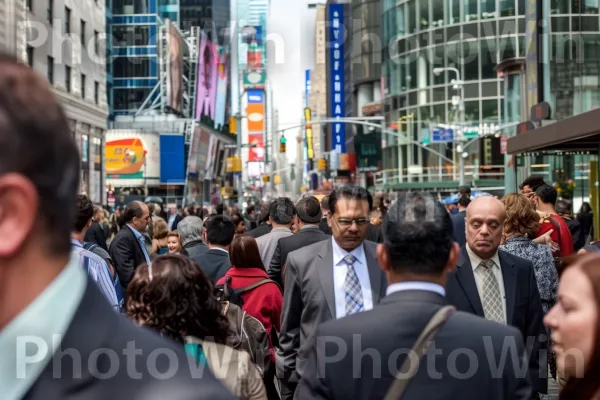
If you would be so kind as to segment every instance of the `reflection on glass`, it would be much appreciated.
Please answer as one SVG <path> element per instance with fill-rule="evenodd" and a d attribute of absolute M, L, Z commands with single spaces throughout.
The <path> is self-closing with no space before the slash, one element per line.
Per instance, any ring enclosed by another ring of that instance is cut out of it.
<path fill-rule="evenodd" d="M 481 109 L 482 117 L 482 121 L 487 122 L 499 122 L 498 113 L 498 104 L 496 99 L 491 100 L 482 100 L 482 111 Z"/>
<path fill-rule="evenodd" d="M 443 26 L 444 22 L 444 0 L 431 0 L 432 8 L 431 6 L 432 17 L 431 24 L 433 28 L 439 27 Z"/>
<path fill-rule="evenodd" d="M 416 6 L 415 1 L 410 1 L 407 5 L 408 11 L 407 9 L 408 30 L 408 34 L 410 34 L 415 33 L 417 28 L 416 15 Z"/>
<path fill-rule="evenodd" d="M 463 21 L 467 22 L 469 21 L 473 21 L 478 19 L 477 9 L 478 7 L 478 0 L 464 0 L 463 6 L 464 8 L 464 16 Z"/>
<path fill-rule="evenodd" d="M 397 34 L 401 36 L 402 36 L 406 35 L 406 31 L 405 10 L 405 5 L 404 5 L 397 7 L 396 14 Z"/>
<path fill-rule="evenodd" d="M 569 1 L 565 0 L 551 0 L 551 14 L 568 14 L 569 12 Z"/>
<path fill-rule="evenodd" d="M 481 0 L 481 19 L 485 19 L 494 18 L 497 16 L 496 11 L 496 0 Z"/>
<path fill-rule="evenodd" d="M 463 80 L 467 81 L 472 80 L 478 80 L 479 78 L 478 41 L 468 41 L 462 43 L 462 62 L 464 66 L 464 75 Z"/>
<path fill-rule="evenodd" d="M 494 38 L 492 39 L 482 39 L 480 43 L 481 49 L 481 61 L 482 67 L 481 69 L 482 79 L 492 79 L 496 77 L 496 73 L 495 68 L 497 64 L 497 50 L 496 39 Z"/>
<path fill-rule="evenodd" d="M 499 39 L 499 58 L 500 62 L 516 57 L 516 39 L 513 35 L 513 37 L 503 37 Z"/>
<path fill-rule="evenodd" d="M 455 24 L 460 22 L 460 1 L 462 0 L 447 0 L 447 10 L 446 23 L 449 24 Z"/>
<path fill-rule="evenodd" d="M 429 29 L 429 0 L 421 0 L 419 1 L 420 5 L 420 16 L 419 14 L 420 22 L 420 30 L 425 30 Z"/>
<path fill-rule="evenodd" d="M 479 123 L 479 101 L 466 101 L 465 104 L 465 123 L 473 122 L 478 123 Z"/>
<path fill-rule="evenodd" d="M 515 1 L 517 0 L 499 0 L 500 16 L 502 17 L 515 16 Z"/>
<path fill-rule="evenodd" d="M 583 13 L 588 14 L 598 14 L 599 12 L 599 1 L 597 0 L 584 0 L 583 3 Z"/>

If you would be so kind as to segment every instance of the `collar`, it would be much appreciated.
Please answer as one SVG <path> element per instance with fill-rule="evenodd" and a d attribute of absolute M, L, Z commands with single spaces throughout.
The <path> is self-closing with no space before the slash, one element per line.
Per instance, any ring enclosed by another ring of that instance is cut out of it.
<path fill-rule="evenodd" d="M 129 224 L 127 224 L 127 226 L 133 233 L 137 240 L 138 239 L 143 238 L 143 235 L 139 232 L 133 227 Z"/>
<path fill-rule="evenodd" d="M 205 245 L 203 241 L 201 240 L 195 240 L 188 242 L 183 245 L 184 250 L 186 248 L 188 248 L 197 245 Z"/>
<path fill-rule="evenodd" d="M 362 243 L 356 248 L 349 252 L 343 249 L 339 246 L 334 238 L 332 238 L 333 260 L 333 265 L 336 266 L 342 263 L 345 256 L 351 254 L 356 258 L 358 263 L 362 263 L 365 258 L 364 243 Z"/>
<path fill-rule="evenodd" d="M 284 227 L 275 227 L 277 228 L 272 228 L 271 233 L 276 232 L 287 232 L 291 233 L 292 232 L 290 228 Z"/>
<path fill-rule="evenodd" d="M 473 271 L 475 271 L 481 263 L 481 262 L 486 261 L 480 257 L 473 252 L 470 248 L 468 244 L 464 247 L 466 248 Z M 490 259 L 495 263 L 496 268 L 500 268 L 500 261 L 497 249 L 495 253 Z"/>
<path fill-rule="evenodd" d="M 234 277 L 244 277 L 248 278 L 253 277 L 264 278 L 268 279 L 268 275 L 264 270 L 257 268 L 242 268 L 233 266 L 233 267 L 229 269 L 226 273 L 226 275 Z"/>
<path fill-rule="evenodd" d="M 415 290 L 419 290 L 433 292 L 439 294 L 444 298 L 446 294 L 444 287 L 438 284 L 430 282 L 416 281 L 411 282 L 400 282 L 389 285 L 386 290 L 386 297 L 393 293 L 404 291 Z"/>
<path fill-rule="evenodd" d="M 218 247 L 209 247 L 209 250 L 215 250 L 223 252 L 227 254 L 229 254 L 229 251 L 225 249 Z"/>
<path fill-rule="evenodd" d="M 85 292 L 87 283 L 86 274 L 80 266 L 78 257 L 72 257 L 68 264 L 46 288 L 0 332 L 0 352 L 3 358 L 0 364 L 0 387 L 4 388 L 3 393 L 3 399 L 19 399 L 25 395 L 51 360 L 61 341 L 54 336 L 64 337 L 71 323 Z M 47 346 L 48 350 L 44 357 L 33 362 L 24 364 L 22 369 L 15 367 L 24 360 L 17 360 L 17 341 L 30 337 L 29 343 L 38 343 L 38 346 Z"/>
<path fill-rule="evenodd" d="M 309 225 L 305 225 L 299 230 L 303 231 L 301 230 L 308 230 L 315 229 L 319 230 L 319 228 L 318 226 L 311 224 L 307 224 Z"/>
<path fill-rule="evenodd" d="M 83 244 L 77 240 L 76 240 L 72 238 L 71 237 L 71 241 L 73 246 L 83 248 Z"/>

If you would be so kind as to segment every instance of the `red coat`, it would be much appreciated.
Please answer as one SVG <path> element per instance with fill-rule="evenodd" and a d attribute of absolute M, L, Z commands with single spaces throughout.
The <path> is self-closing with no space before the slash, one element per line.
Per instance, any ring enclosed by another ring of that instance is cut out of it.
<path fill-rule="evenodd" d="M 551 236 L 552 240 L 558 244 L 560 248 L 558 252 L 553 252 L 554 257 L 565 257 L 574 254 L 574 247 L 572 237 L 568 226 L 564 220 L 559 216 L 552 213 L 552 217 L 556 223 L 560 226 L 560 235 L 555 226 L 549 218 L 547 214 L 542 214 L 542 219 L 539 226 L 537 237 L 541 236 L 550 230 L 554 230 Z"/>
<path fill-rule="evenodd" d="M 270 338 L 272 327 L 275 327 L 276 331 L 280 332 L 280 317 L 282 309 L 283 300 L 283 296 L 278 286 L 274 283 L 268 283 L 262 285 L 243 294 L 242 298 L 244 302 L 242 309 L 262 323 Z M 262 279 L 269 279 L 267 273 L 261 269 L 253 268 L 240 268 L 232 267 L 227 271 L 226 275 L 217 282 L 217 284 L 224 284 L 227 276 L 231 276 L 231 289 L 240 289 L 248 286 Z"/>

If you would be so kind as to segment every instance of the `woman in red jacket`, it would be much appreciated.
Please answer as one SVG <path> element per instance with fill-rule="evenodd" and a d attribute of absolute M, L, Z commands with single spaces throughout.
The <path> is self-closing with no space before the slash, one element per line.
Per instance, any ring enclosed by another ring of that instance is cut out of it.
<path fill-rule="evenodd" d="M 270 338 L 280 330 L 280 318 L 283 300 L 283 296 L 280 288 L 275 282 L 269 279 L 262 262 L 256 241 L 252 236 L 242 235 L 233 240 L 230 250 L 230 259 L 232 266 L 223 277 L 216 283 L 220 285 L 225 284 L 227 277 L 231 278 L 230 285 L 232 289 L 242 289 L 262 281 L 266 282 L 241 294 L 243 301 L 242 309 L 262 323 Z M 274 328 L 276 332 L 272 332 Z"/>

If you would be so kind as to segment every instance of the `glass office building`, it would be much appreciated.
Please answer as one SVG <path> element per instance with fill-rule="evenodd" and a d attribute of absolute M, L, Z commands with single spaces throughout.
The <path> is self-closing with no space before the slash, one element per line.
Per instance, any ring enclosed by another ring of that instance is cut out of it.
<path fill-rule="evenodd" d="M 383 73 L 385 80 L 385 111 L 387 120 L 391 125 L 403 120 L 397 127 L 415 140 L 425 142 L 431 139 L 431 128 L 439 124 L 451 124 L 458 119 L 454 97 L 460 94 L 450 82 L 457 77 L 454 72 L 448 71 L 436 76 L 433 72 L 433 68 L 457 68 L 464 83 L 464 119 L 466 124 L 478 127 L 484 132 L 509 120 L 521 120 L 521 110 L 511 101 L 504 101 L 504 83 L 495 70 L 496 66 L 506 60 L 526 57 L 525 30 L 526 0 L 383 0 L 383 40 L 384 50 Z M 599 9 L 597 0 L 543 0 L 545 20 L 549 21 L 544 83 L 545 100 L 552 105 L 554 119 L 563 119 L 600 105 Z M 402 145 L 399 150 L 396 138 L 389 137 L 384 147 L 384 168 L 397 168 L 400 159 L 405 169 L 411 161 L 416 164 L 442 166 L 440 159 L 414 146 Z M 494 137 L 487 137 L 468 149 L 467 165 L 501 165 L 500 140 Z M 432 143 L 428 145 L 450 157 L 453 153 L 451 144 Z M 512 100 L 518 101 L 519 93 Z"/>

